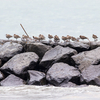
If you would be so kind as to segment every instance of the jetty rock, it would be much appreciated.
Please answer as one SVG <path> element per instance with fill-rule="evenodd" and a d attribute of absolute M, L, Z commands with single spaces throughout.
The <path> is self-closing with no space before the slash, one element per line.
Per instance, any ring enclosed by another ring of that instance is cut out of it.
<path fill-rule="evenodd" d="M 23 46 L 21 44 L 17 43 L 15 43 L 7 42 L 3 44 L 0 48 L 0 59 L 2 59 L 2 61 L 6 61 L 5 62 L 15 55 L 21 53 L 23 48 Z"/>
<path fill-rule="evenodd" d="M 90 65 L 90 66 L 83 69 L 81 73 L 81 82 L 85 83 L 89 85 L 96 85 L 100 86 L 100 64 L 98 65 Z"/>
<path fill-rule="evenodd" d="M 27 43 L 24 47 L 25 52 L 34 52 L 39 56 L 40 60 L 48 50 L 51 49 L 51 46 L 48 46 L 44 44 L 40 43 Z"/>
<path fill-rule="evenodd" d="M 3 86 L 12 86 L 25 85 L 25 81 L 22 79 L 12 74 L 10 75 L 0 82 L 0 85 Z"/>
<path fill-rule="evenodd" d="M 95 48 L 100 47 L 100 40 L 99 42 L 93 41 L 91 41 L 90 46 L 91 51 L 93 49 L 97 49 Z"/>
<path fill-rule="evenodd" d="M 90 47 L 89 44 L 87 44 L 80 42 L 70 42 L 66 45 L 74 49 L 78 52 L 81 52 L 89 50 Z"/>
<path fill-rule="evenodd" d="M 0 70 L 4 70 L 3 71 L 12 73 L 18 75 L 22 75 L 22 77 L 25 73 L 25 71 L 26 73 L 28 69 L 34 69 L 34 67 L 35 67 L 37 63 L 39 58 L 38 55 L 33 52 L 28 52 L 24 53 L 18 54 L 13 57 L 0 68 Z"/>
<path fill-rule="evenodd" d="M 31 85 L 42 85 L 46 84 L 45 73 L 33 70 L 28 70 L 29 75 L 29 79 L 28 84 Z"/>
<path fill-rule="evenodd" d="M 4 79 L 5 77 L 5 76 L 0 70 L 0 81 Z"/>
<path fill-rule="evenodd" d="M 79 69 L 81 71 L 86 67 L 88 67 L 93 64 L 98 65 L 100 62 L 100 54 L 99 56 L 100 52 L 100 47 L 97 48 L 89 51 L 86 51 L 72 56 L 71 58 L 72 58 L 76 65 Z"/>
<path fill-rule="evenodd" d="M 71 56 L 77 54 L 77 51 L 71 48 L 67 47 L 63 47 L 58 45 L 58 46 L 55 47 L 47 51 L 44 55 L 40 63 L 40 65 L 46 68 L 50 67 L 51 65 L 57 62 L 60 62 L 71 63 L 71 59 L 70 61 Z"/>
<path fill-rule="evenodd" d="M 89 50 L 90 47 L 89 44 L 87 44 L 80 42 L 75 42 L 77 41 L 73 42 L 69 42 L 59 43 L 60 46 L 73 48 L 74 49 L 78 52 L 81 52 Z"/>
<path fill-rule="evenodd" d="M 47 80 L 52 84 L 56 86 L 62 86 L 60 85 L 64 86 L 65 83 L 66 85 L 69 81 L 74 83 L 79 84 L 80 82 L 80 75 L 81 75 L 77 68 L 76 68 L 72 66 L 70 66 L 67 64 L 60 62 L 61 63 L 56 63 L 52 65 L 52 66 L 48 71 L 46 77 Z"/>
<path fill-rule="evenodd" d="M 76 84 L 72 82 L 67 82 L 69 83 L 63 83 L 58 86 L 62 87 L 77 87 L 77 85 Z"/>
<path fill-rule="evenodd" d="M 0 68 L 2 65 L 2 60 L 0 58 Z"/>

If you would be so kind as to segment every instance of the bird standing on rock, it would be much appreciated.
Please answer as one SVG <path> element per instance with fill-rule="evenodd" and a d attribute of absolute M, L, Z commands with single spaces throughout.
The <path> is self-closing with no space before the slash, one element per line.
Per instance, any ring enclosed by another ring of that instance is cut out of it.
<path fill-rule="evenodd" d="M 57 42 L 61 41 L 60 40 L 60 39 L 56 34 L 54 37 L 54 41 Z"/>
<path fill-rule="evenodd" d="M 67 39 L 65 36 L 62 36 L 62 40 L 65 42 Z"/>
<path fill-rule="evenodd" d="M 79 39 L 72 36 L 71 39 L 72 41 L 76 41 L 79 42 Z"/>
<path fill-rule="evenodd" d="M 93 41 L 97 41 L 98 38 L 96 34 L 95 36 L 93 33 L 92 38 L 95 40 Z"/>
<path fill-rule="evenodd" d="M 21 40 L 25 42 L 27 42 L 27 41 L 29 37 L 25 35 L 22 35 L 22 36 Z"/>
<path fill-rule="evenodd" d="M 72 36 L 67 35 L 66 37 L 67 41 L 70 41 L 71 37 Z"/>
<path fill-rule="evenodd" d="M 40 41 L 41 40 L 45 40 L 45 36 L 41 34 L 39 36 Z"/>
<path fill-rule="evenodd" d="M 14 37 L 16 40 L 16 42 L 19 37 L 20 39 L 20 36 L 15 34 L 14 33 Z"/>
<path fill-rule="evenodd" d="M 49 34 L 48 33 L 48 38 L 51 39 L 53 38 L 53 36 Z"/>
<path fill-rule="evenodd" d="M 48 34 L 49 42 L 53 42 L 52 41 L 51 39 L 54 37 L 52 35 Z"/>
<path fill-rule="evenodd" d="M 80 35 L 80 37 L 79 35 L 80 39 L 84 40 L 85 39 L 89 40 L 89 42 L 90 42 L 89 38 L 85 36 Z"/>
<path fill-rule="evenodd" d="M 33 39 L 35 39 L 35 41 L 40 41 L 40 38 L 38 37 L 33 36 Z"/>
<path fill-rule="evenodd" d="M 13 37 L 9 34 L 6 34 L 6 39 L 7 37 L 9 41 L 9 38 Z"/>

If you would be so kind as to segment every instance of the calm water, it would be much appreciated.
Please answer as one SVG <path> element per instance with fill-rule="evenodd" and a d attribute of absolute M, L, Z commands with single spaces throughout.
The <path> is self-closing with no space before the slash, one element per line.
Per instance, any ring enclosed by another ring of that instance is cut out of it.
<path fill-rule="evenodd" d="M 63 35 L 65 36 L 69 34 L 74 36 L 77 37 L 81 34 L 88 36 L 92 41 L 91 35 L 92 36 L 93 33 L 99 36 L 100 38 L 100 0 L 0 0 L 0 37 L 3 39 L 5 39 L 5 34 L 7 33 L 12 35 L 14 34 L 23 35 L 24 33 L 21 27 L 20 28 L 20 24 L 21 22 L 27 32 L 30 36 L 38 36 L 40 33 L 45 35 L 47 38 L 47 34 L 49 33 L 53 35 L 57 34 L 61 37 Z"/>

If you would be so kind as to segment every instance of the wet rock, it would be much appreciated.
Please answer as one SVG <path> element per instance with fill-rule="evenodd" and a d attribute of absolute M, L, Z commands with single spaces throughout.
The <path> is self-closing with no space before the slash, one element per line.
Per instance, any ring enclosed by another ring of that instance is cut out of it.
<path fill-rule="evenodd" d="M 26 52 L 28 53 L 24 53 L 18 54 L 13 57 L 6 63 L 1 67 L 1 70 L 3 70 L 11 72 L 18 75 L 23 74 L 24 74 L 25 71 L 27 71 L 27 69 L 34 69 L 34 67 L 35 67 L 37 62 L 39 58 L 38 55 L 33 52 Z"/>
<path fill-rule="evenodd" d="M 46 77 L 47 80 L 52 84 L 56 86 L 65 85 L 69 82 L 69 81 L 77 84 L 81 84 L 79 83 L 80 79 L 79 76 L 80 78 L 80 73 L 77 68 L 72 67 L 74 66 L 69 66 L 68 64 L 62 63 L 55 63 L 48 71 Z"/>
<path fill-rule="evenodd" d="M 11 86 L 24 85 L 25 83 L 22 79 L 12 74 L 10 75 L 0 82 L 0 85 L 3 86 Z"/>
<path fill-rule="evenodd" d="M 89 66 L 93 64 L 95 64 L 95 65 L 100 63 L 100 54 L 99 56 L 100 52 L 100 47 L 97 48 L 90 51 L 86 51 L 73 56 L 72 55 L 72 59 L 76 62 L 75 63 L 79 69 L 80 71 L 84 69 L 84 68 Z"/>
<path fill-rule="evenodd" d="M 0 70 L 0 81 L 5 78 L 5 76 Z"/>
<path fill-rule="evenodd" d="M 98 47 L 100 47 L 100 42 L 92 41 L 90 47 L 90 49 L 94 49 Z"/>
<path fill-rule="evenodd" d="M 46 45 L 50 45 L 50 41 L 42 41 L 40 42 Z"/>
<path fill-rule="evenodd" d="M 2 60 L 0 58 L 0 68 L 2 65 Z"/>
<path fill-rule="evenodd" d="M 76 52 L 82 52 L 90 49 L 88 48 L 91 47 L 87 44 L 85 44 L 81 42 L 68 42 L 70 43 L 66 45 L 76 50 L 78 51 Z"/>
<path fill-rule="evenodd" d="M 29 74 L 29 78 L 30 76 L 28 84 L 31 85 L 42 85 L 46 84 L 45 77 L 45 73 L 37 71 L 31 70 L 28 71 Z"/>
<path fill-rule="evenodd" d="M 0 59 L 4 60 L 2 61 L 7 61 L 8 59 L 21 52 L 22 52 L 23 46 L 22 45 L 17 43 L 12 43 L 8 42 L 4 44 L 0 47 Z"/>
<path fill-rule="evenodd" d="M 90 85 L 91 84 L 92 85 L 96 85 L 100 86 L 100 65 L 90 65 L 90 66 L 83 69 L 81 75 L 82 75 L 81 80 L 81 82 L 85 82 Z"/>
<path fill-rule="evenodd" d="M 46 52 L 52 47 L 45 45 L 41 43 L 27 43 L 24 48 L 26 52 L 35 52 L 41 59 L 45 53 Z"/>
<path fill-rule="evenodd" d="M 75 54 L 77 54 L 77 51 L 68 47 L 65 47 L 65 48 L 61 46 L 56 46 L 56 47 L 51 49 L 46 52 L 41 61 L 40 64 L 41 65 L 44 67 L 48 68 L 50 66 L 54 63 L 59 61 L 60 62 L 70 63 L 70 57 Z"/>
<path fill-rule="evenodd" d="M 88 50 L 89 50 L 90 46 L 87 44 L 80 42 L 64 42 L 66 43 L 62 43 L 58 44 L 64 47 L 69 47 L 74 49 L 78 52 L 82 52 Z"/>
<path fill-rule="evenodd" d="M 75 83 L 69 82 L 65 84 L 61 83 L 63 84 L 60 84 L 61 87 L 76 87 L 77 85 Z"/>

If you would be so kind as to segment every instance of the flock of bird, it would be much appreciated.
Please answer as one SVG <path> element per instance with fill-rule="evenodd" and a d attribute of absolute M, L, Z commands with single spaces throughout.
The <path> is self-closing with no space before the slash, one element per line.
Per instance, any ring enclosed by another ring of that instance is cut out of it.
<path fill-rule="evenodd" d="M 79 41 L 79 39 L 83 39 L 82 40 L 86 39 L 90 42 L 89 38 L 85 36 L 81 35 L 77 38 L 76 38 L 72 36 L 66 35 L 68 36 L 62 36 L 62 40 L 65 42 L 67 42 L 71 40 L 74 41 Z M 22 35 L 22 37 L 21 37 L 18 35 L 14 34 L 13 36 L 9 34 L 6 34 L 6 38 L 8 38 L 8 40 L 12 37 L 14 37 L 16 40 L 16 42 L 18 38 L 25 39 L 26 41 L 30 38 L 31 39 L 30 37 L 26 35 Z M 52 40 L 54 37 L 54 42 L 59 42 L 60 40 L 60 39 L 57 35 L 53 36 L 49 34 L 48 35 L 49 41 L 53 41 Z M 45 40 L 45 36 L 41 34 L 37 37 L 33 36 L 33 39 L 36 41 L 40 41 Z M 92 37 L 94 40 L 95 41 L 97 41 L 98 37 L 97 36 L 93 34 Z"/>

